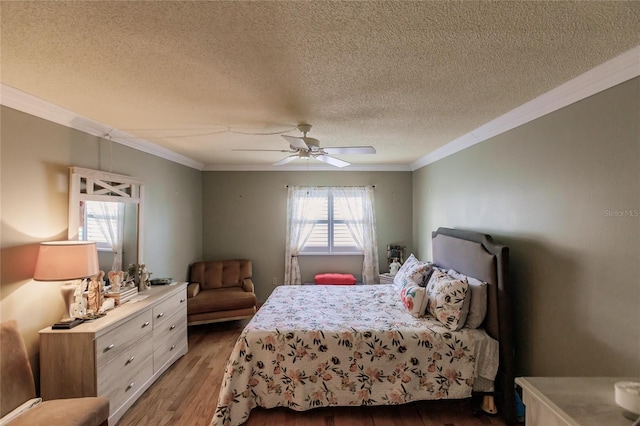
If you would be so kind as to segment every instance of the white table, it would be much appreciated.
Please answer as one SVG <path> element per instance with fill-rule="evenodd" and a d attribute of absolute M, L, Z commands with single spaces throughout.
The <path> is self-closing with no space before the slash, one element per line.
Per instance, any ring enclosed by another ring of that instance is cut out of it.
<path fill-rule="evenodd" d="M 523 402 L 526 408 L 526 426 L 562 426 L 569 425 L 592 426 L 627 426 L 632 425 L 633 421 L 623 415 L 622 409 L 615 402 L 614 383 L 621 381 L 640 381 L 640 378 L 588 377 L 516 377 L 515 382 L 523 389 Z"/>

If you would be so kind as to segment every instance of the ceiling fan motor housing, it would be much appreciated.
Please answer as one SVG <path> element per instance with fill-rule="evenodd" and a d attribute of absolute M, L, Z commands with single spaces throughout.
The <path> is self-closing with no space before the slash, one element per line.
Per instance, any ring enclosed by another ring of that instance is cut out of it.
<path fill-rule="evenodd" d="M 303 133 L 306 136 L 307 133 L 309 133 L 312 127 L 311 125 L 307 124 L 299 124 L 297 127 L 299 131 Z"/>

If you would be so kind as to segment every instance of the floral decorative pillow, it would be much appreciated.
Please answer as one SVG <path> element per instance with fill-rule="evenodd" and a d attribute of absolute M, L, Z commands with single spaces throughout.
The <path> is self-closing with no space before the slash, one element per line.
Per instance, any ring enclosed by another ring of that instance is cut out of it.
<path fill-rule="evenodd" d="M 423 283 L 427 274 L 431 272 L 432 264 L 423 262 L 419 260 L 412 254 L 406 260 L 394 277 L 394 286 L 397 290 L 401 290 L 404 286 L 410 282 L 416 283 L 419 285 Z"/>
<path fill-rule="evenodd" d="M 469 307 L 469 297 L 467 297 L 469 285 L 466 280 L 459 280 L 454 278 L 443 272 L 438 270 L 433 273 L 426 288 L 428 299 L 427 309 L 428 313 L 434 317 L 444 325 L 451 330 L 459 330 L 464 326 Z"/>
<path fill-rule="evenodd" d="M 404 305 L 411 314 L 415 317 L 420 317 L 424 315 L 426 310 L 428 299 L 425 287 L 420 286 L 418 283 L 414 282 L 412 278 L 409 278 L 406 285 L 403 286 L 400 291 L 400 296 Z"/>
<path fill-rule="evenodd" d="M 488 284 L 475 278 L 463 275 L 452 269 L 451 269 L 446 273 L 456 279 L 466 279 L 469 285 L 469 292 L 468 296 L 470 299 L 469 311 L 465 323 L 465 327 L 472 328 L 478 328 L 483 323 L 487 310 L 487 290 Z"/>

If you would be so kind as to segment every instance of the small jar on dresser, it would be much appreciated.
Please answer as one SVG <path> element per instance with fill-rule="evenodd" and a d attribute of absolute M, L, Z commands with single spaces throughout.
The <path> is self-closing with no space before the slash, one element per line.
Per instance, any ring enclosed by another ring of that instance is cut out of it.
<path fill-rule="evenodd" d="M 108 312 L 106 316 L 67 330 L 53 330 L 50 326 L 39 332 L 40 342 L 41 391 L 43 400 L 92 396 L 107 396 L 110 401 L 109 424 L 115 424 L 126 411 L 154 381 L 188 350 L 187 336 L 186 293 L 187 283 L 176 283 L 171 285 L 154 287 L 138 295 L 138 300 L 128 302 Z"/>

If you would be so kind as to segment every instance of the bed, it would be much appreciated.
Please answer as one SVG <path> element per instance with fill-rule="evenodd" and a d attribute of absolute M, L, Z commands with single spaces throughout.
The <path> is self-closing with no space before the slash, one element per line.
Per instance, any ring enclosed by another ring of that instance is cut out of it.
<path fill-rule="evenodd" d="M 227 363 L 215 413 L 211 423 L 215 426 L 235 426 L 245 423 L 254 407 L 272 408 L 282 406 L 301 411 L 324 406 L 349 406 L 401 404 L 421 400 L 469 398 L 474 392 L 490 392 L 507 423 L 515 422 L 514 403 L 513 350 L 511 342 L 511 309 L 507 291 L 508 249 L 493 243 L 491 237 L 473 232 L 441 228 L 433 233 L 433 262 L 443 269 L 452 269 L 487 283 L 487 313 L 481 328 L 452 331 L 433 318 L 411 316 L 392 285 L 324 286 L 282 286 L 277 288 L 243 330 Z"/>

